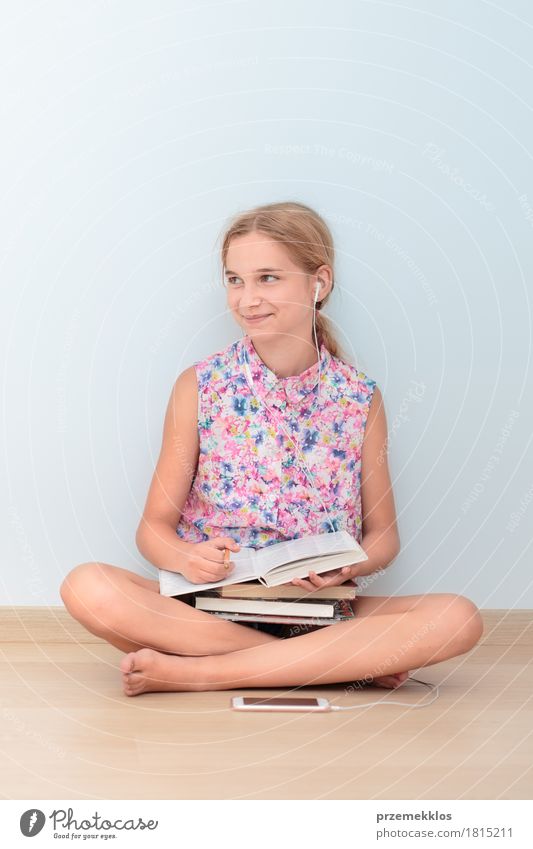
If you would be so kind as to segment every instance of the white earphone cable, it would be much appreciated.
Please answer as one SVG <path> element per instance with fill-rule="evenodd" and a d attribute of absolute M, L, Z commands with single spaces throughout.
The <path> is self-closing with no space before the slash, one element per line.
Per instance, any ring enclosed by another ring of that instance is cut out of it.
<path fill-rule="evenodd" d="M 304 471 L 308 480 L 316 493 L 325 512 L 333 532 L 336 531 L 331 518 L 318 490 L 309 476 L 306 462 L 298 440 L 286 430 L 273 414 L 271 409 L 263 400 L 259 399 L 255 391 L 246 353 L 244 363 L 247 382 L 255 398 L 269 411 L 276 423 L 295 444 L 303 462 Z M 359 705 L 346 706 L 334 705 L 329 706 L 332 711 L 362 709 L 372 706 L 387 704 L 399 705 L 413 708 L 426 707 L 435 701 L 439 696 L 439 687 L 410 676 L 405 681 L 414 681 L 428 687 L 433 694 L 432 698 L 419 704 L 412 704 L 395 700 L 384 699 Z M 315 345 L 318 356 L 318 378 L 316 403 L 318 407 L 320 395 L 321 371 L 321 358 L 316 331 L 316 304 L 320 287 L 317 281 L 315 292 L 313 311 L 313 327 L 315 339 Z M 401 687 L 406 682 L 402 682 Z"/>
<path fill-rule="evenodd" d="M 323 508 L 332 531 L 335 532 L 335 528 L 328 510 L 318 490 L 310 476 L 311 473 L 303 455 L 299 442 L 294 435 L 289 433 L 282 423 L 278 420 L 264 400 L 259 399 L 256 395 L 251 374 L 246 356 L 244 363 L 247 381 L 254 396 L 268 410 L 276 424 L 283 430 L 285 434 L 295 445 L 303 463 L 302 467 L 306 476 L 317 496 Z M 313 326 L 315 338 L 315 345 L 318 356 L 318 371 L 317 394 L 315 403 L 318 407 L 320 396 L 321 370 L 321 355 L 318 347 L 318 343 L 316 331 L 316 304 L 320 287 L 317 281 L 315 292 L 313 311 Z"/>
<path fill-rule="evenodd" d="M 399 705 L 414 708 L 426 707 L 433 703 L 439 696 L 439 687 L 430 683 L 422 681 L 419 679 L 410 676 L 395 689 L 398 690 L 408 681 L 414 681 L 428 687 L 434 695 L 428 700 L 418 704 L 413 704 L 396 700 L 392 700 L 385 698 L 381 700 L 366 703 L 359 705 L 345 706 L 335 705 L 331 705 L 331 710 L 342 710 L 363 709 L 372 706 L 387 704 Z"/>

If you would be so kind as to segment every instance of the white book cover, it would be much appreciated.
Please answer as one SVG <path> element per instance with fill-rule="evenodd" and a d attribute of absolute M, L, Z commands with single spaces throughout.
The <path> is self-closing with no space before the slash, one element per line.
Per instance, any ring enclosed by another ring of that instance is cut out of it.
<path fill-rule="evenodd" d="M 195 600 L 195 608 L 210 611 L 223 611 L 251 613 L 263 613 L 273 615 L 284 615 L 334 617 L 335 607 L 333 603 L 295 602 L 289 602 L 269 600 L 265 602 L 261 600 L 225 599 L 201 596 L 197 596 Z"/>

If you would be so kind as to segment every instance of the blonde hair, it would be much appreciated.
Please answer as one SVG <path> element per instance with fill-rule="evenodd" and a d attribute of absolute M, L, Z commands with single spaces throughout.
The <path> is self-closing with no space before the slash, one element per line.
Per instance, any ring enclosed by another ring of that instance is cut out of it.
<path fill-rule="evenodd" d="M 236 215 L 223 236 L 221 252 L 223 272 L 225 268 L 228 249 L 232 238 L 257 231 L 266 234 L 286 247 L 292 261 L 308 274 L 314 273 L 320 265 L 328 264 L 333 271 L 335 253 L 332 235 L 325 221 L 311 208 L 298 202 L 288 201 L 262 205 Z M 331 321 L 320 312 L 334 288 L 334 279 L 331 290 L 322 301 L 316 301 L 316 330 L 318 345 L 324 344 L 331 354 L 348 363 L 349 359 L 341 348 L 333 332 Z"/>

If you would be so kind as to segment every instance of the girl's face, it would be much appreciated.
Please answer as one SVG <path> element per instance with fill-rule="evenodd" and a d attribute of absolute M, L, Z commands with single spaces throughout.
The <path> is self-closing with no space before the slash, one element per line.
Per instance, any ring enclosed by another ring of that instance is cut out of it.
<path fill-rule="evenodd" d="M 314 292 L 316 284 L 316 275 L 309 275 L 291 261 L 284 246 L 263 233 L 255 231 L 232 239 L 226 255 L 225 282 L 228 306 L 236 320 L 248 336 L 299 336 L 303 338 L 310 338 L 312 331 Z M 250 320 L 254 316 L 265 316 L 256 321 Z"/>

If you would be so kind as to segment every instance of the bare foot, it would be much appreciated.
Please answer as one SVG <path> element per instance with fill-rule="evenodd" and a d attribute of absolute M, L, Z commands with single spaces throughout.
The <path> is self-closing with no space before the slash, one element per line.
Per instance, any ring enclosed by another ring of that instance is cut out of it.
<path fill-rule="evenodd" d="M 147 692 L 172 691 L 196 691 L 202 689 L 195 681 L 196 657 L 186 657 L 161 653 L 152 649 L 145 648 L 129 653 L 122 658 L 120 665 L 122 675 L 124 695 L 134 696 Z"/>
<path fill-rule="evenodd" d="M 376 685 L 376 686 L 395 689 L 407 679 L 410 673 L 406 671 L 386 676 L 376 677 L 369 682 Z"/>

